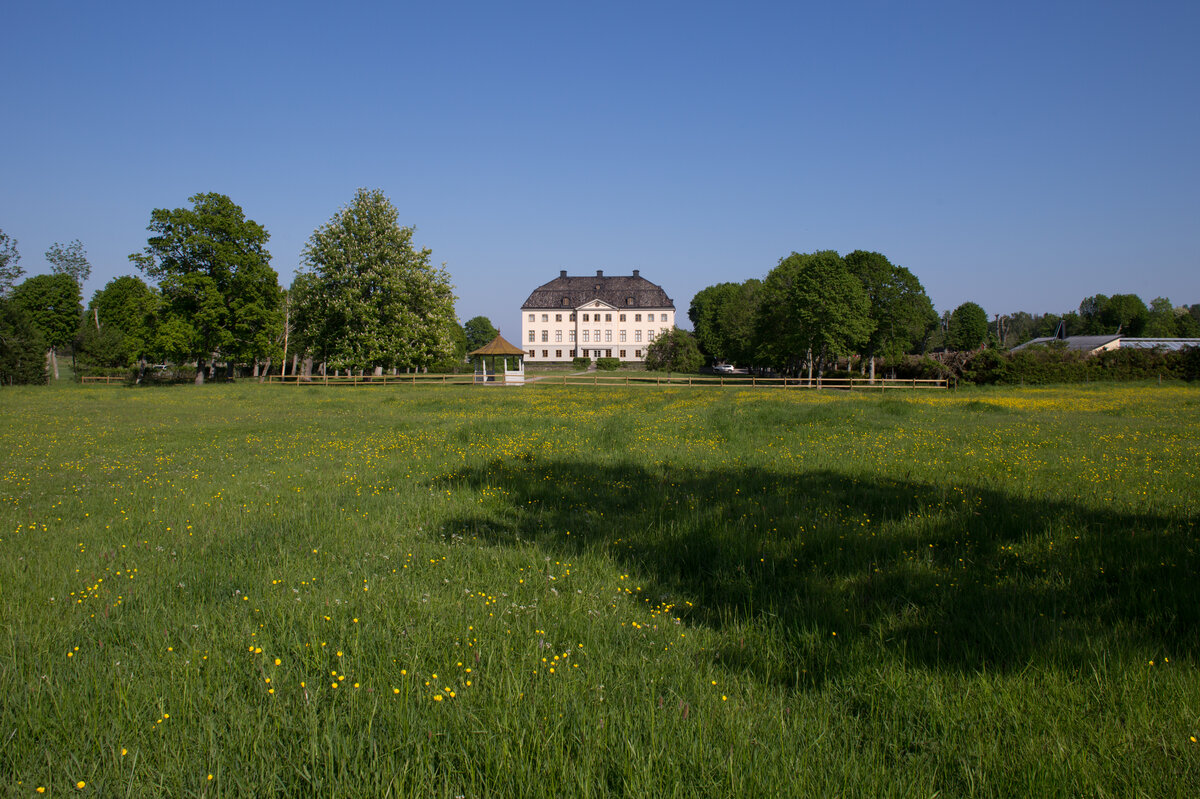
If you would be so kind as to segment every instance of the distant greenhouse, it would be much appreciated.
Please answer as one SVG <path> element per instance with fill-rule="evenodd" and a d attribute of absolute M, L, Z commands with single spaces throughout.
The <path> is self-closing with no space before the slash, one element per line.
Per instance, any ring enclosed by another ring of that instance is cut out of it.
<path fill-rule="evenodd" d="M 1047 346 L 1058 345 L 1069 351 L 1080 351 L 1091 355 L 1119 349 L 1147 349 L 1167 351 L 1178 351 L 1188 347 L 1200 347 L 1200 338 L 1173 338 L 1131 337 L 1116 335 L 1098 336 L 1038 337 L 1013 348 L 1013 352 L 1039 345 Z"/>

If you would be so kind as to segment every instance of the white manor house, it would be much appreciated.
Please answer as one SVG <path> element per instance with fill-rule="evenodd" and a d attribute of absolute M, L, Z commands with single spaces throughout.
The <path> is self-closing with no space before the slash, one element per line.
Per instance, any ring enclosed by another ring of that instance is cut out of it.
<path fill-rule="evenodd" d="M 662 288 L 640 276 L 636 268 L 630 276 L 604 276 L 602 269 L 593 276 L 568 276 L 566 270 L 560 271 L 559 277 L 535 289 L 521 308 L 522 329 L 521 336 L 528 363 L 568 361 L 575 357 L 602 358 L 613 357 L 623 361 L 640 361 L 644 359 L 647 345 L 658 336 L 670 330 L 675 325 L 675 306 Z"/>

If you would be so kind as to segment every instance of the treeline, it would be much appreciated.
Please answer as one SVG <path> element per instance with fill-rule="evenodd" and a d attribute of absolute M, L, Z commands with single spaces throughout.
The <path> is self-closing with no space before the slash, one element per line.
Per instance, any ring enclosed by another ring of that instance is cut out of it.
<path fill-rule="evenodd" d="M 877 366 L 898 377 L 955 377 L 974 382 L 1067 382 L 1075 380 L 1194 376 L 1195 354 L 1153 352 L 1113 354 L 1091 359 L 1052 347 L 1039 352 L 1007 354 L 1008 349 L 1035 338 L 1054 336 L 1061 326 L 1067 336 L 1114 334 L 1138 337 L 1200 337 L 1200 304 L 1178 307 L 1162 296 L 1147 304 L 1134 294 L 1086 297 L 1077 312 L 1039 315 L 1022 312 L 995 316 L 991 321 L 981 305 L 968 301 L 938 316 L 919 279 L 906 268 L 892 264 L 883 254 L 858 250 L 842 256 L 832 250 L 787 256 L 761 280 L 719 284 L 702 289 L 694 298 L 688 312 L 694 327 L 694 338 L 703 356 L 711 363 L 727 363 L 793 374 L 826 374 L 839 367 L 873 375 Z"/>
<path fill-rule="evenodd" d="M 857 250 L 843 257 L 832 250 L 786 256 L 762 279 L 706 287 L 694 297 L 688 312 L 700 350 L 709 360 L 792 373 L 822 374 L 841 359 L 864 357 L 863 367 L 873 369 L 876 359 L 895 360 L 906 354 L 926 352 L 940 328 L 939 318 L 922 284 L 912 272 L 891 262 L 880 253 Z M 974 348 L 987 336 L 987 318 L 973 302 L 956 310 L 947 331 Z"/>
<path fill-rule="evenodd" d="M 1084 299 L 1077 310 L 1059 314 L 1033 314 L 1022 311 L 997 316 L 991 323 L 990 330 L 1003 347 L 1011 348 L 1036 338 L 1054 336 L 1061 325 L 1066 336 L 1089 335 L 1122 335 L 1134 337 L 1173 338 L 1200 338 L 1200 304 L 1175 306 L 1167 297 L 1154 298 L 1148 306 L 1137 294 L 1119 294 L 1111 296 L 1098 294 Z"/>
<path fill-rule="evenodd" d="M 56 271 L 22 281 L 17 242 L 0 232 L 0 382 L 13 383 L 41 382 L 54 372 L 57 352 L 72 350 L 78 373 L 134 370 L 142 377 L 156 365 L 194 366 L 196 383 L 221 374 L 263 376 L 271 372 L 422 370 L 456 367 L 466 352 L 467 334 L 455 319 L 453 290 L 447 271 L 430 263 L 431 250 L 414 248 L 411 228 L 399 226 L 397 210 L 380 191 L 359 190 L 351 202 L 315 231 L 305 247 L 300 270 L 290 289 L 281 288 L 267 248 L 269 233 L 226 196 L 210 192 L 190 197 L 191 207 L 152 210 L 147 245 L 129 258 L 141 274 L 118 277 L 96 292 L 84 310 L 80 288 L 90 269 L 80 242 L 46 252 Z"/>

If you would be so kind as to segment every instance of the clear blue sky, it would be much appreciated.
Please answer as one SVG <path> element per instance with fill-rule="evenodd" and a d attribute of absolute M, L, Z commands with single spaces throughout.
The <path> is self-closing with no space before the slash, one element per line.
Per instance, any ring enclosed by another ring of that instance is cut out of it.
<path fill-rule="evenodd" d="M 919 276 L 940 312 L 970 299 L 995 312 L 1070 310 L 1087 294 L 1128 292 L 1200 303 L 1200 2 L 686 2 L 94 3 L 7 3 L 3 23 L 0 229 L 18 239 L 27 275 L 48 270 L 42 254 L 53 241 L 83 240 L 94 267 L 86 296 L 115 276 L 135 272 L 126 255 L 144 247 L 151 209 L 181 207 L 195 192 L 224 192 L 270 231 L 274 267 L 289 286 L 306 239 L 361 187 L 382 188 L 455 282 L 460 320 L 486 314 L 507 333 L 519 330 L 518 307 L 531 290 L 559 272 L 627 274 L 635 267 L 673 296 L 683 322 L 692 294 L 710 284 L 763 276 L 790 251 L 870 249 L 882 252 Z"/>

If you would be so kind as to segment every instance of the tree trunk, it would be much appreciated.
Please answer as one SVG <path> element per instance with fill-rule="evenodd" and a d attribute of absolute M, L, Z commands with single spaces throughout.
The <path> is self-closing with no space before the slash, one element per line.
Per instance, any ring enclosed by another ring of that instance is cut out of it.
<path fill-rule="evenodd" d="M 383 375 L 383 366 L 376 366 L 374 370 L 374 376 L 379 377 Z"/>
<path fill-rule="evenodd" d="M 59 378 L 59 373 L 55 348 L 51 347 L 48 353 L 47 358 L 51 373 L 53 374 L 53 378 L 57 381 Z"/>
<path fill-rule="evenodd" d="M 291 367 L 291 374 L 294 376 L 296 373 L 299 357 L 298 353 L 292 355 L 293 357 Z"/>
<path fill-rule="evenodd" d="M 205 363 L 203 359 L 197 359 L 197 370 L 194 382 L 195 386 L 203 385 L 205 378 Z"/>
<path fill-rule="evenodd" d="M 875 357 L 871 355 L 870 362 L 870 382 L 873 384 L 875 381 Z"/>
<path fill-rule="evenodd" d="M 303 364 L 303 376 L 306 381 L 311 381 L 313 368 L 313 360 L 311 356 L 305 358 Z"/>
<path fill-rule="evenodd" d="M 252 377 L 257 378 L 259 377 L 260 363 L 256 357 L 253 364 Z"/>
<path fill-rule="evenodd" d="M 259 382 L 264 382 L 270 374 L 270 370 L 272 362 L 272 358 L 268 358 L 265 362 L 262 369 L 261 374 L 259 377 Z"/>

